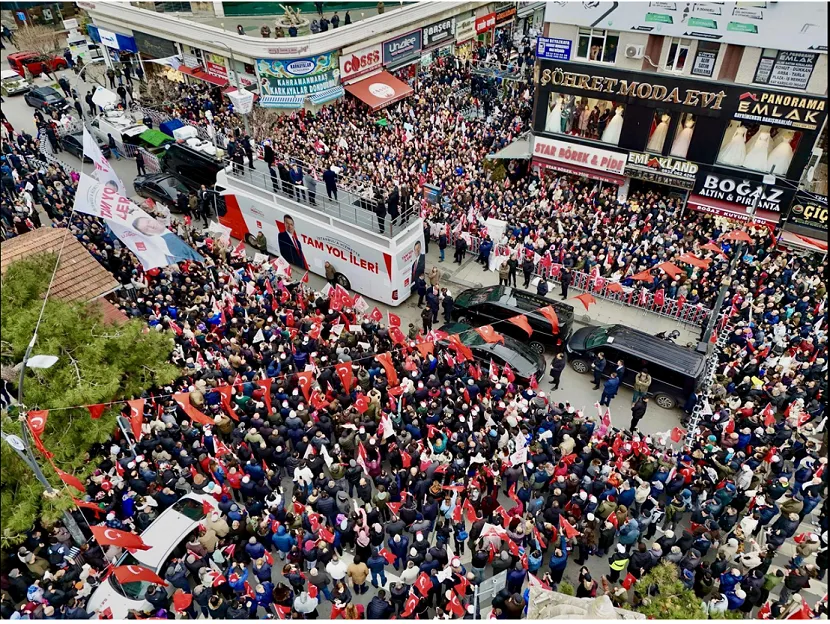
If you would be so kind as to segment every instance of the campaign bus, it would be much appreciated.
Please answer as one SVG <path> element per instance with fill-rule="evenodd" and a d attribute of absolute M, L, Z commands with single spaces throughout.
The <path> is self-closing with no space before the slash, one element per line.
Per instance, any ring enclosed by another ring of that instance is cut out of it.
<path fill-rule="evenodd" d="M 415 276 L 425 269 L 423 222 L 415 210 L 410 215 L 401 215 L 394 224 L 388 215 L 381 224 L 371 207 L 371 201 L 344 189 L 338 189 L 339 201 L 328 198 L 321 183 L 322 193 L 313 193 L 303 186 L 293 186 L 254 169 L 240 167 L 236 172 L 229 166 L 217 173 L 216 189 L 224 199 L 224 214 L 220 214 L 220 222 L 231 229 L 231 235 L 251 244 L 260 232 L 264 235 L 269 253 L 283 258 L 294 267 L 291 275 L 296 281 L 306 270 L 325 277 L 325 263 L 329 262 L 334 268 L 336 282 L 344 287 L 392 306 L 400 305 L 410 294 Z"/>

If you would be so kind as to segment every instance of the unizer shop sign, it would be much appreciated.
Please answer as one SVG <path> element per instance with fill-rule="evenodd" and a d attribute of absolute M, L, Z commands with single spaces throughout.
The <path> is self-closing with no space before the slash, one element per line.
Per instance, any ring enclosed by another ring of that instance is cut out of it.
<path fill-rule="evenodd" d="M 422 30 L 417 30 L 388 41 L 383 44 L 383 61 L 384 65 L 395 64 L 418 57 L 422 48 Z"/>

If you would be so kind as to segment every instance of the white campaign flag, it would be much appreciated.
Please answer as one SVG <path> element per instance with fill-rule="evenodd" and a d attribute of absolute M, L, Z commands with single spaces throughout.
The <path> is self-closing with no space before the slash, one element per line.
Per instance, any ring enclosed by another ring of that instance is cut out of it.
<path fill-rule="evenodd" d="M 186 260 L 203 262 L 204 258 L 168 229 L 126 197 L 119 195 L 114 182 L 101 183 L 82 173 L 77 188 L 74 210 L 80 213 L 87 214 L 103 219 L 122 243 L 136 255 L 145 269 L 163 267 Z"/>
<path fill-rule="evenodd" d="M 126 197 L 127 193 L 123 183 L 113 169 L 99 147 L 96 141 L 86 128 L 83 129 L 83 154 L 92 160 L 95 167 L 95 171 L 92 176 L 102 183 L 113 182 L 117 187 L 118 193 Z"/>

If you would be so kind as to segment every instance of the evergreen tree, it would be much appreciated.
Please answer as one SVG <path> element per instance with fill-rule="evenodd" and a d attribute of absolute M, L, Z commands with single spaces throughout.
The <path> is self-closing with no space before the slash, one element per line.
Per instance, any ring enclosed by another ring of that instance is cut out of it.
<path fill-rule="evenodd" d="M 677 566 L 671 563 L 663 562 L 656 566 L 652 570 L 637 581 L 634 587 L 636 592 L 643 597 L 642 604 L 635 609 L 650 619 L 688 619 L 703 620 L 707 618 L 702 606 L 702 602 L 692 590 L 687 589 L 679 579 Z"/>

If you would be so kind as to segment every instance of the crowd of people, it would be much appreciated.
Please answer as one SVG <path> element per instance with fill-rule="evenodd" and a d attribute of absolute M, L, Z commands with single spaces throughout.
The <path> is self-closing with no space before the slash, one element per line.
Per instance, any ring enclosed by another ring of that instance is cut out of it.
<path fill-rule="evenodd" d="M 803 609 L 803 594 L 824 580 L 827 567 L 826 438 L 827 294 L 817 263 L 774 250 L 766 230 L 753 228 L 726 300 L 729 334 L 718 360 L 715 385 L 699 398 L 711 408 L 690 436 L 648 435 L 595 413 L 584 413 L 511 375 L 476 363 L 449 337 L 415 331 L 406 336 L 331 291 L 320 292 L 233 252 L 230 244 L 178 222 L 172 224 L 207 260 L 146 272 L 99 221 L 70 212 L 75 183 L 71 173 L 39 162 L 36 139 L 3 126 L 3 233 L 20 234 L 38 225 L 30 208 L 41 205 L 56 226 L 65 225 L 135 296 L 117 293 L 115 303 L 130 316 L 174 337 L 172 360 L 183 372 L 170 386 L 147 389 L 140 440 L 118 439 L 92 449 L 97 468 L 85 484 L 84 506 L 73 511 L 83 529 L 96 525 L 138 533 L 185 494 L 204 495 L 203 520 L 186 542 L 186 550 L 157 571 L 172 589 L 148 583 L 147 608 L 128 617 L 242 619 L 267 614 L 284 618 L 478 617 L 473 587 L 502 571 L 506 585 L 492 600 L 490 618 L 523 618 L 529 583 L 559 590 L 572 583 L 578 597 L 607 594 L 616 607 L 635 608 L 656 597 L 638 580 L 664 561 L 675 565 L 679 579 L 715 618 L 729 612 L 783 619 Z M 711 302 L 736 248 L 720 238 L 726 224 L 709 216 L 680 216 L 677 202 L 654 192 L 633 193 L 620 205 L 611 190 L 568 177 L 540 178 L 512 166 L 500 182 L 483 167 L 484 158 L 526 129 L 531 92 L 521 86 L 506 100 L 483 99 L 484 116 L 459 121 L 460 89 L 472 82 L 468 69 L 449 58 L 423 77 L 413 98 L 383 113 L 389 124 L 380 127 L 348 99 L 313 114 L 285 115 L 267 134 L 276 154 L 292 156 L 323 171 L 335 163 L 345 175 L 378 187 L 407 186 L 417 198 L 424 183 L 438 184 L 448 201 L 430 209 L 427 218 L 487 239 L 478 217 L 501 216 L 511 224 L 502 244 L 527 246 L 563 265 L 620 281 L 686 251 L 713 259 L 710 267 L 671 280 L 656 274 L 652 287 Z M 77 553 L 64 526 L 34 527 L 21 546 L 2 560 L 2 617 L 86 619 L 88 598 L 125 551 L 90 539 Z M 795 554 L 781 563 L 779 548 L 796 542 Z M 816 614 L 827 612 L 826 600 L 808 605 Z M 702 254 L 703 243 L 720 249 Z"/>

